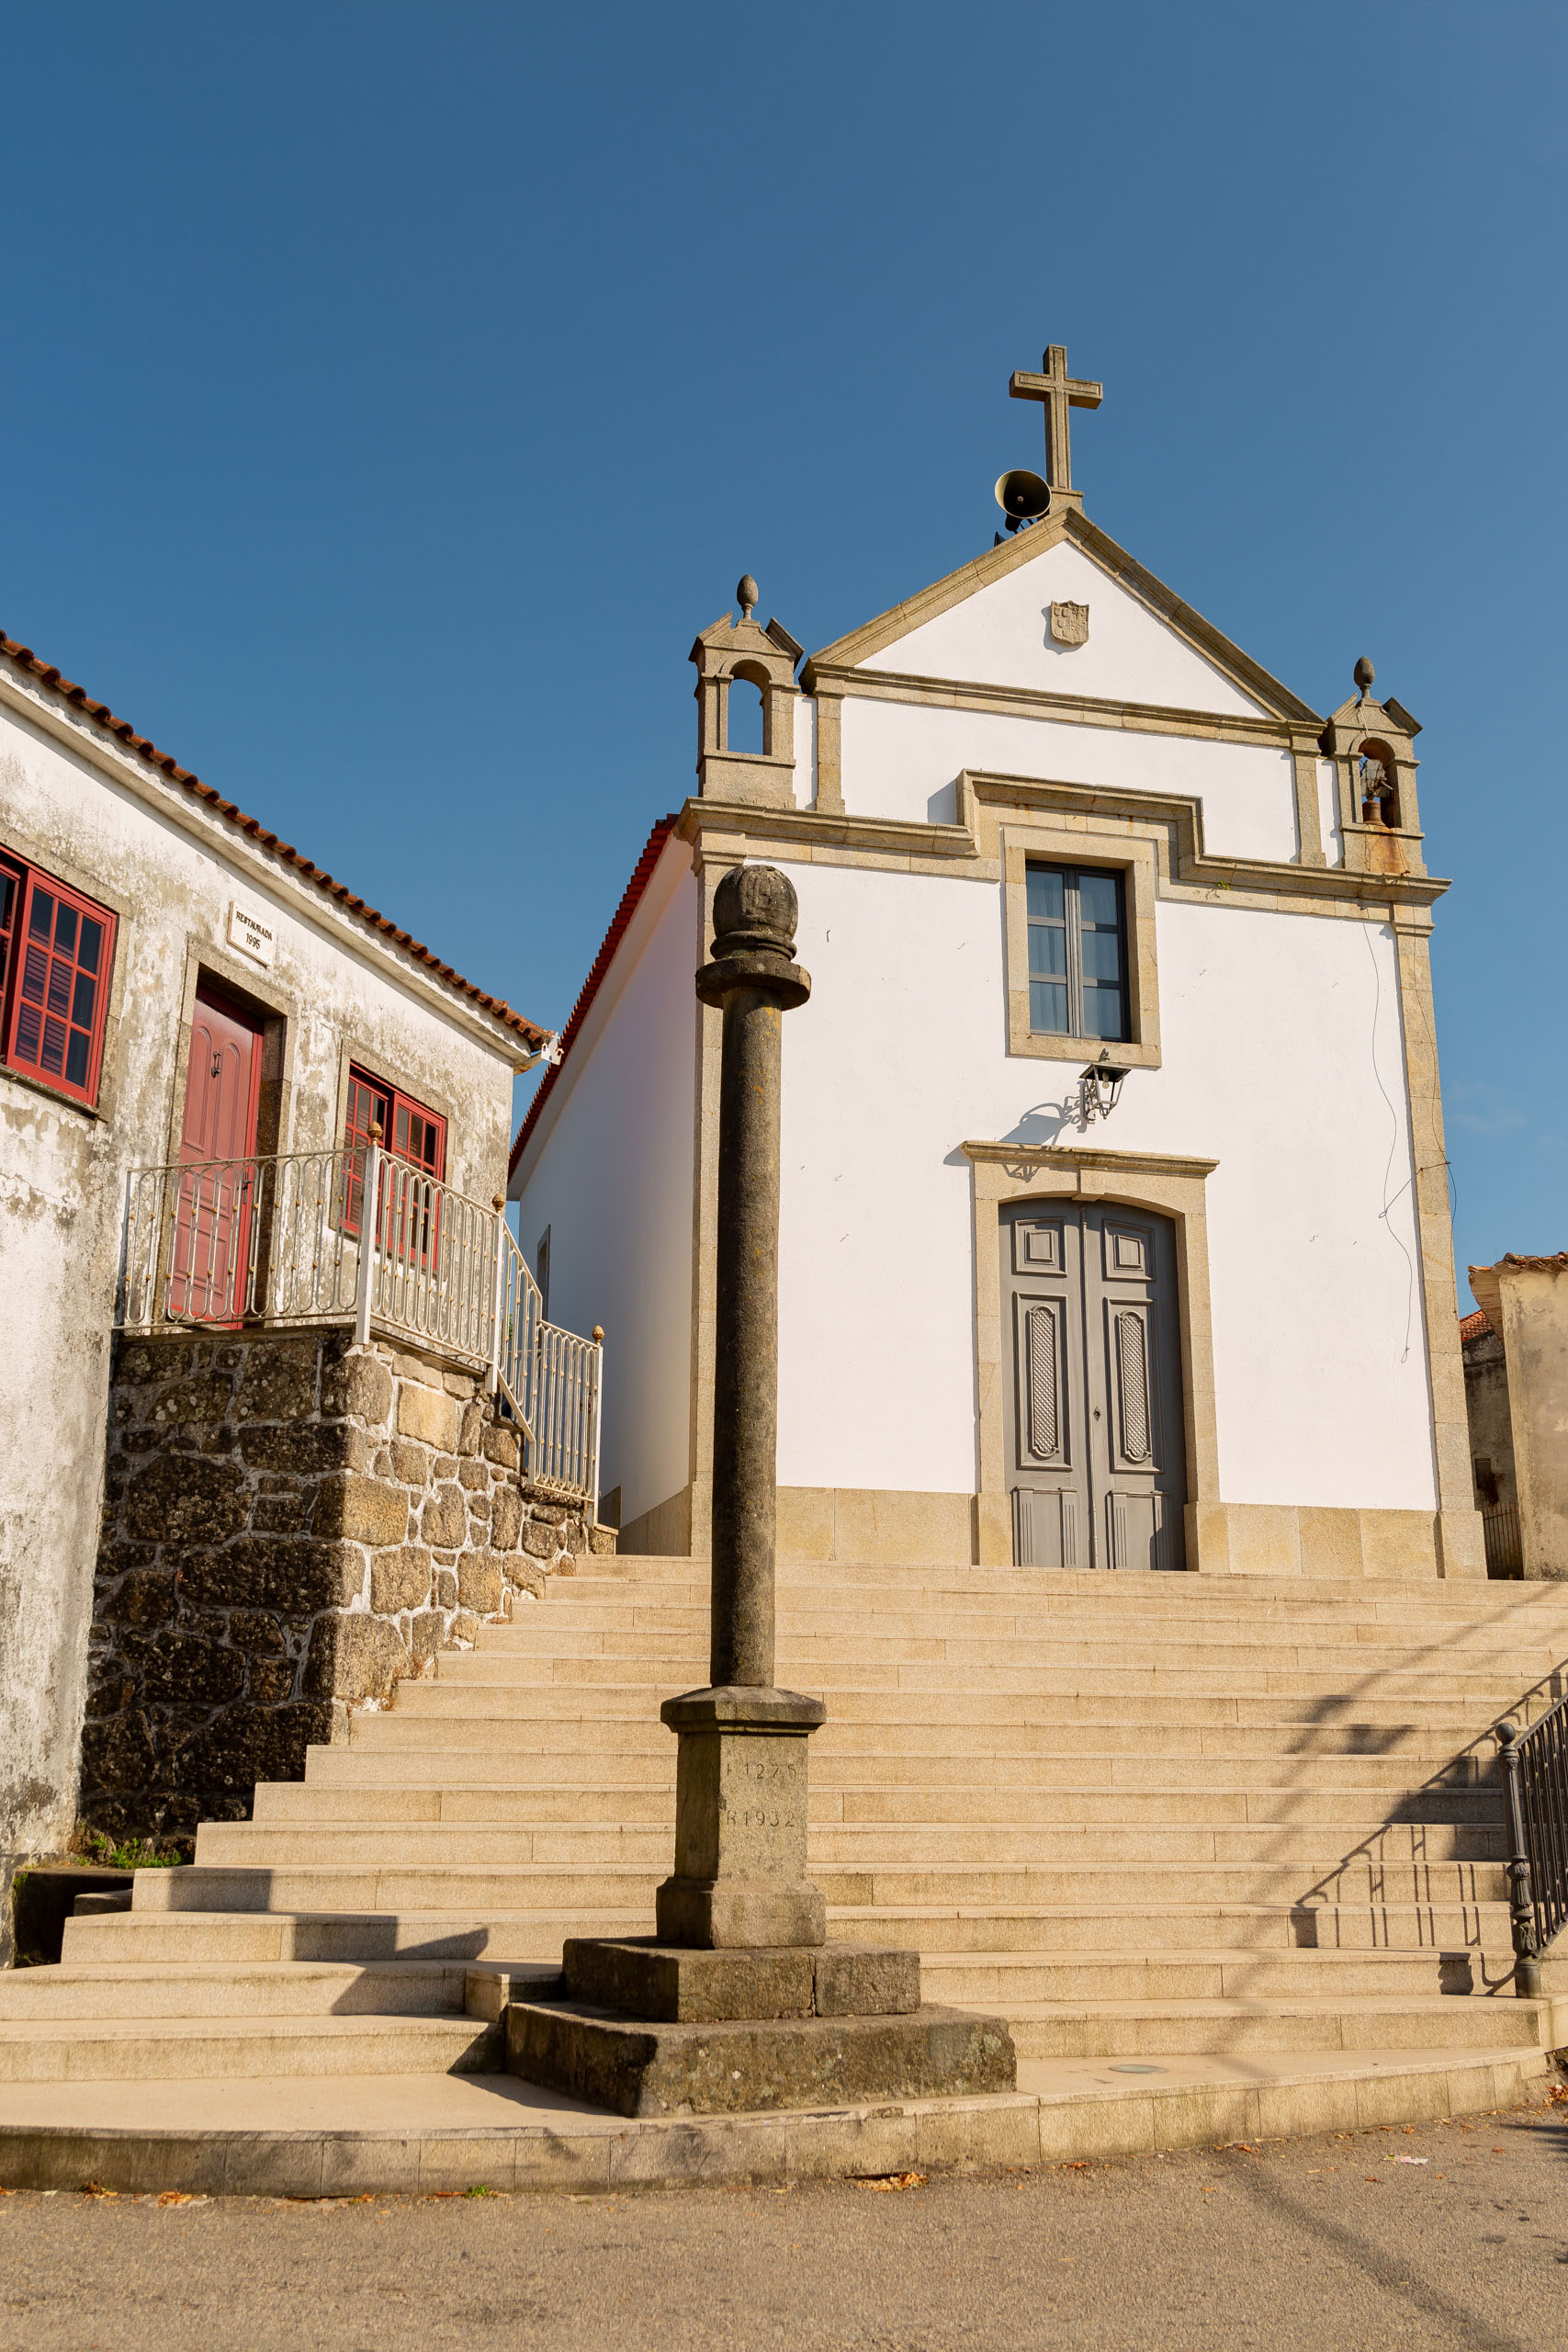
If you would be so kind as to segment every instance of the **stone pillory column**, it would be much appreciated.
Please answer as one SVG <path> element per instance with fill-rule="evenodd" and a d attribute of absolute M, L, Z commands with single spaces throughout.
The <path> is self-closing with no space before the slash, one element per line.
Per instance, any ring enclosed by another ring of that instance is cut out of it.
<path fill-rule="evenodd" d="M 806 1880 L 807 1737 L 826 1717 L 821 1701 L 773 1688 L 777 1387 L 777 1247 L 779 1216 L 782 1015 L 809 997 L 810 978 L 792 961 L 798 909 L 794 886 L 776 868 L 746 865 L 728 873 L 716 892 L 714 956 L 695 975 L 698 998 L 724 1012 L 718 1152 L 710 1688 L 666 1702 L 660 1715 L 679 1737 L 675 1873 L 657 1890 L 658 1934 L 671 1944 L 712 1948 L 821 1944 L 826 1938 L 823 1896 Z"/>
<path fill-rule="evenodd" d="M 1005 2022 L 921 2003 L 918 1951 L 826 1942 L 824 1896 L 807 1878 L 807 1738 L 827 1715 L 822 1701 L 773 1687 L 781 1031 L 783 1012 L 806 1001 L 811 983 L 792 960 L 797 901 L 786 876 L 765 865 L 730 871 L 716 892 L 714 956 L 695 976 L 699 998 L 722 1008 L 710 1686 L 665 1702 L 661 1718 L 678 1736 L 675 1871 L 658 1889 L 655 1937 L 565 1939 L 559 1987 L 505 2006 L 507 2066 L 525 2078 L 629 2116 L 679 2116 L 1012 2090 L 1017 2062 Z"/>

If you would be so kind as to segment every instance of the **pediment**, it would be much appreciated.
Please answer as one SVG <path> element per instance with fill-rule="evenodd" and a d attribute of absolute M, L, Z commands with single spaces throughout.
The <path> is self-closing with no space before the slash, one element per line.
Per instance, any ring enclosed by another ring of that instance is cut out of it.
<path fill-rule="evenodd" d="M 1190 710 L 1243 720 L 1256 718 L 1321 724 L 1315 713 L 1074 509 L 1018 535 L 811 658 L 802 680 L 809 687 L 818 670 L 904 675 L 928 681 Z"/>

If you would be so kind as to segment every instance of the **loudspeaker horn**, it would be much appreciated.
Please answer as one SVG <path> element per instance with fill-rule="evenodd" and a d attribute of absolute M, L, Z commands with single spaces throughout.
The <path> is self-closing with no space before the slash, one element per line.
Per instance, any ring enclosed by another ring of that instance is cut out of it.
<path fill-rule="evenodd" d="M 1033 521 L 1044 514 L 1049 506 L 1050 492 L 1047 484 L 1038 474 L 1027 469 L 1012 469 L 999 477 L 995 485 L 995 497 L 1008 518 L 1010 529 L 1015 530 L 1022 524 Z"/>

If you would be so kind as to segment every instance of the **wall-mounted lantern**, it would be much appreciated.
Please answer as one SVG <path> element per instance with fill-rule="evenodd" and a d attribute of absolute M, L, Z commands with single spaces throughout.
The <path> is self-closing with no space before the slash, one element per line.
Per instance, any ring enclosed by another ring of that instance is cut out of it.
<path fill-rule="evenodd" d="M 1102 1049 L 1098 1060 L 1085 1068 L 1079 1078 L 1079 1113 L 1081 1124 L 1087 1127 L 1098 1118 L 1105 1119 L 1117 1105 L 1127 1071 L 1123 1068 L 1111 1064 L 1108 1050 Z"/>

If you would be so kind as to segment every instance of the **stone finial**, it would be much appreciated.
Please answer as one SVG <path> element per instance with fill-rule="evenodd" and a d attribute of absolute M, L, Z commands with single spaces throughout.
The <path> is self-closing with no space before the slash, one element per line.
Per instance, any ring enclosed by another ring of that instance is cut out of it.
<path fill-rule="evenodd" d="M 1362 696 L 1370 691 L 1375 681 L 1375 669 L 1370 658 L 1364 655 L 1358 658 L 1354 665 L 1353 677 L 1356 685 Z"/>
<path fill-rule="evenodd" d="M 743 575 L 738 584 L 736 594 L 743 621 L 750 619 L 760 600 L 760 589 L 753 576 L 749 573 Z"/>
<path fill-rule="evenodd" d="M 798 897 L 789 878 L 775 867 L 762 865 L 748 865 L 731 868 L 718 883 L 714 900 L 715 957 L 749 953 L 774 953 L 793 957 L 798 917 Z"/>

